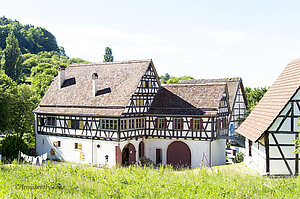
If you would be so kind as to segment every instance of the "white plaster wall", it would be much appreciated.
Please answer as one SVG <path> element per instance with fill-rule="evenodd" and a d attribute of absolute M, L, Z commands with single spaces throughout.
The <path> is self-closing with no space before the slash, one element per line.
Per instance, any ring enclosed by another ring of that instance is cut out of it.
<path fill-rule="evenodd" d="M 224 139 L 218 139 L 220 140 L 216 140 L 211 143 L 212 145 L 211 149 L 212 151 L 211 156 L 212 154 L 212 166 L 223 165 L 226 163 L 226 140 Z"/>
<path fill-rule="evenodd" d="M 249 156 L 249 141 L 246 137 L 245 142 L 245 151 L 244 163 L 250 168 L 257 171 L 262 175 L 266 175 L 266 160 L 265 147 L 257 142 L 252 142 L 252 156 Z"/>
<path fill-rule="evenodd" d="M 212 160 L 210 160 L 209 149 L 210 151 L 210 141 L 198 141 L 194 140 L 174 139 L 148 139 L 146 140 L 145 141 L 145 151 L 146 156 L 152 160 L 154 163 L 156 159 L 155 154 L 157 148 L 162 149 L 162 164 L 166 164 L 167 162 L 167 151 L 168 147 L 172 142 L 177 141 L 181 141 L 188 145 L 189 148 L 191 152 L 191 166 L 192 168 L 196 168 L 201 166 L 203 159 L 203 165 L 205 166 L 209 166 L 209 161 L 212 161 L 212 165 L 214 166 L 216 165 L 225 164 L 225 140 L 220 140 L 212 142 L 212 152 L 215 154 L 212 154 Z M 205 156 L 205 158 L 203 158 L 203 153 Z"/>
<path fill-rule="evenodd" d="M 99 165 L 106 165 L 105 157 L 107 154 L 109 158 L 107 164 L 109 166 L 116 166 L 116 155 L 115 146 L 120 146 L 121 152 L 128 143 L 134 144 L 136 155 L 136 161 L 138 161 L 139 147 L 139 142 L 144 141 L 145 151 L 145 156 L 150 159 L 155 163 L 156 157 L 155 158 L 157 148 L 162 149 L 162 163 L 167 164 L 167 149 L 170 144 L 175 141 L 181 141 L 188 145 L 191 152 L 191 167 L 194 168 L 200 167 L 203 160 L 203 166 L 209 166 L 210 160 L 212 165 L 213 166 L 225 164 L 225 140 L 217 140 L 212 142 L 208 141 L 201 141 L 178 139 L 148 139 L 128 140 L 120 142 L 96 140 L 85 139 L 46 135 L 36 134 L 36 151 L 39 156 L 47 151 L 49 160 L 51 147 L 55 149 L 55 159 L 63 160 L 73 162 L 89 164 L 93 163 Z M 73 148 L 75 143 L 82 143 L 82 150 Z M 61 147 L 53 147 L 53 141 L 61 141 Z M 85 160 L 80 160 L 80 152 L 83 152 L 85 156 Z M 212 152 L 210 157 L 210 143 Z M 96 147 L 99 143 L 100 148 Z M 205 157 L 202 157 L 204 153 Z"/>
<path fill-rule="evenodd" d="M 107 166 L 115 166 L 116 164 L 115 148 L 118 144 L 117 142 L 109 141 L 94 140 L 78 138 L 63 137 L 59 136 L 44 135 L 36 134 L 36 151 L 38 156 L 47 152 L 48 156 L 48 159 L 50 159 L 50 154 L 51 148 L 55 149 L 55 159 L 63 160 L 67 161 L 74 162 L 89 164 L 93 162 L 93 164 L 104 165 L 106 164 L 105 156 L 108 155 L 108 159 Z M 82 150 L 76 149 L 74 148 L 75 143 L 82 143 Z M 61 147 L 54 147 L 53 144 L 54 141 L 61 141 Z M 80 160 L 80 152 L 83 152 L 85 156 L 85 160 Z M 97 148 L 98 143 L 100 146 L 100 148 Z M 42 143 L 44 139 L 44 144 Z"/>

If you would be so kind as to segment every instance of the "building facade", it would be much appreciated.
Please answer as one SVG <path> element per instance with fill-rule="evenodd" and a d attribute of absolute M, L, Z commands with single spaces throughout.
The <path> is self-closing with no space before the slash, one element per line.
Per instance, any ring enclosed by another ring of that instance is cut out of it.
<path fill-rule="evenodd" d="M 245 162 L 248 166 L 264 175 L 299 175 L 299 155 L 294 153 L 296 147 L 294 141 L 298 136 L 300 128 L 299 128 L 298 124 L 300 113 L 300 93 L 299 89 L 300 83 L 300 60 L 298 59 L 289 63 L 250 114 L 237 130 L 237 132 L 245 136 L 246 153 Z"/>
<path fill-rule="evenodd" d="M 41 154 L 47 152 L 49 158 L 89 164 L 116 166 L 132 164 L 145 159 L 156 164 L 170 164 L 176 166 L 200 167 L 202 165 L 209 166 L 225 164 L 225 140 L 219 137 L 228 135 L 229 117 L 231 113 L 229 98 L 228 87 L 226 83 L 220 83 L 161 85 L 152 60 L 142 60 L 140 61 L 133 61 L 102 63 L 71 65 L 66 68 L 61 65 L 58 76 L 53 81 L 38 107 L 34 111 L 35 115 L 36 153 Z"/>

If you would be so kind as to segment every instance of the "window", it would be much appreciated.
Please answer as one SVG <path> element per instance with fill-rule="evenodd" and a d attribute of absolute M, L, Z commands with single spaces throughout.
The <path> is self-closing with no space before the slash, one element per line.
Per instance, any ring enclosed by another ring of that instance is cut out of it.
<path fill-rule="evenodd" d="M 53 146 L 56 147 L 61 147 L 61 142 L 59 141 L 53 141 Z"/>
<path fill-rule="evenodd" d="M 183 120 L 179 118 L 175 118 L 174 121 L 174 129 L 177 130 L 182 130 L 183 128 Z"/>
<path fill-rule="evenodd" d="M 226 118 L 224 118 L 226 117 L 222 118 L 222 128 L 225 128 L 226 126 Z"/>
<path fill-rule="evenodd" d="M 225 101 L 221 100 L 220 105 L 220 107 L 225 107 Z"/>
<path fill-rule="evenodd" d="M 127 120 L 121 120 L 121 129 L 127 129 Z"/>
<path fill-rule="evenodd" d="M 252 156 L 252 142 L 253 141 L 249 140 L 249 156 Z"/>
<path fill-rule="evenodd" d="M 75 143 L 74 146 L 75 150 L 76 149 L 82 150 L 82 144 L 80 143 Z"/>
<path fill-rule="evenodd" d="M 80 152 L 80 160 L 85 160 L 85 156 L 83 152 Z"/>
<path fill-rule="evenodd" d="M 73 120 L 68 120 L 68 128 L 75 129 L 83 129 L 84 127 L 84 125 L 83 120 L 77 120 L 71 119 Z"/>
<path fill-rule="evenodd" d="M 38 118 L 38 125 L 41 126 L 45 126 L 44 118 Z"/>
<path fill-rule="evenodd" d="M 128 122 L 128 128 L 131 129 L 135 128 L 135 119 L 129 119 Z"/>
<path fill-rule="evenodd" d="M 113 119 L 102 119 L 101 122 L 102 125 L 101 126 L 102 129 L 108 129 L 117 130 L 117 120 Z"/>
<path fill-rule="evenodd" d="M 202 130 L 203 130 L 203 120 L 201 119 L 193 119 L 193 129 L 195 130 L 199 130 L 197 131 Z"/>
<path fill-rule="evenodd" d="M 136 128 L 141 128 L 145 127 L 145 119 L 143 118 L 139 118 L 141 119 L 137 119 L 136 122 Z"/>
<path fill-rule="evenodd" d="M 55 126 L 56 124 L 56 118 L 54 117 L 47 117 L 47 118 L 46 122 L 47 126 Z"/>
<path fill-rule="evenodd" d="M 136 99 L 136 106 L 144 106 L 144 100 L 142 99 Z"/>
<path fill-rule="evenodd" d="M 165 119 L 163 118 L 159 118 L 158 121 L 158 127 L 159 129 L 163 129 L 165 126 Z"/>
<path fill-rule="evenodd" d="M 55 155 L 55 149 L 53 147 L 50 152 L 50 155 L 53 156 Z"/>
<path fill-rule="evenodd" d="M 150 81 L 142 81 L 142 87 L 145 88 L 151 88 L 152 86 L 152 82 Z"/>

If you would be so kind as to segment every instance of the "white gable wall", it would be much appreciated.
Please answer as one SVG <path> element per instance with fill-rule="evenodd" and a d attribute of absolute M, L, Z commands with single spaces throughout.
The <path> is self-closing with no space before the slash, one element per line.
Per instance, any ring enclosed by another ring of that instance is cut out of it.
<path fill-rule="evenodd" d="M 252 142 L 252 156 L 249 156 L 249 141 L 246 137 L 245 144 L 245 151 L 246 151 L 244 159 L 245 164 L 252 169 L 257 171 L 262 175 L 266 175 L 266 161 L 265 146 L 264 146 L 258 142 Z"/>

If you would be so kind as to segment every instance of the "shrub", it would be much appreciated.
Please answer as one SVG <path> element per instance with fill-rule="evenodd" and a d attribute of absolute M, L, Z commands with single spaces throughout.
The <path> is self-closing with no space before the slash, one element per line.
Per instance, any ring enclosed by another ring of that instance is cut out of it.
<path fill-rule="evenodd" d="M 24 153 L 28 154 L 29 150 L 28 146 L 27 145 L 22 138 L 19 137 L 15 135 L 7 135 L 1 142 L 0 149 L 2 153 L 2 158 L 10 162 L 11 161 L 18 158 L 18 154 L 20 150 L 21 151 Z"/>
<path fill-rule="evenodd" d="M 244 158 L 244 154 L 242 152 L 238 152 L 233 160 L 234 163 L 239 163 L 243 162 Z"/>

